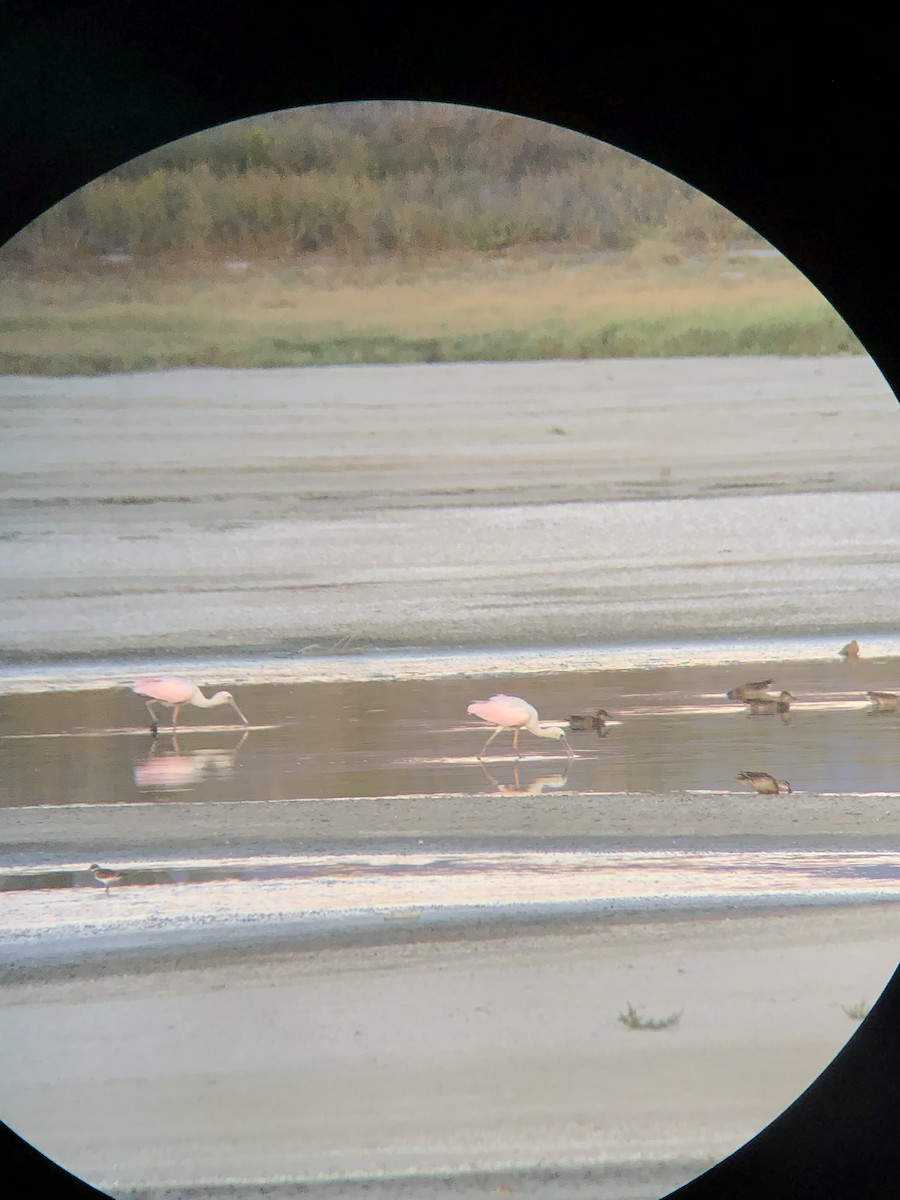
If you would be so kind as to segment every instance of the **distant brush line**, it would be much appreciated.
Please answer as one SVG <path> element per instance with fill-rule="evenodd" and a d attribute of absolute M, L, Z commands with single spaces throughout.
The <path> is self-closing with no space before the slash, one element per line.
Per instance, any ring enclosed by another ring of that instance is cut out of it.
<path fill-rule="evenodd" d="M 60 203 L 13 240 L 20 252 L 36 252 L 61 243 L 106 253 L 216 250 L 229 257 L 261 251 L 394 253 L 409 249 L 432 253 L 455 247 L 488 250 L 541 243 L 626 249 L 651 231 L 665 244 L 682 242 L 695 248 L 737 240 L 756 247 L 767 246 L 749 226 L 702 193 L 647 162 L 593 138 L 521 117 L 445 105 L 398 103 L 377 115 L 372 106 L 353 104 L 270 114 L 195 134 L 133 159 Z"/>

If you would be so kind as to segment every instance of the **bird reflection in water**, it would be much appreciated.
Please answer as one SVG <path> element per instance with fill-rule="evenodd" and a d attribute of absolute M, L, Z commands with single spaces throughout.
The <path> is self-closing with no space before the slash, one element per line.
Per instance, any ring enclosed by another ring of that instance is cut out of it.
<path fill-rule="evenodd" d="M 503 795 L 537 795 L 547 791 L 561 789 L 566 786 L 568 771 L 538 775 L 532 780 L 523 785 L 520 778 L 520 768 L 518 760 L 514 760 L 512 766 L 513 784 L 504 784 L 488 767 L 482 760 L 480 764 L 489 781 Z"/>
<path fill-rule="evenodd" d="M 133 774 L 135 784 L 140 790 L 181 791 L 191 790 L 209 773 L 223 778 L 231 775 L 235 768 L 237 755 L 250 733 L 245 731 L 235 746 L 229 749 L 200 749 L 182 752 L 177 735 L 173 734 L 170 739 L 171 748 L 164 748 L 166 744 L 163 738 L 156 737 L 151 744 L 149 753 L 143 761 L 135 764 Z"/>

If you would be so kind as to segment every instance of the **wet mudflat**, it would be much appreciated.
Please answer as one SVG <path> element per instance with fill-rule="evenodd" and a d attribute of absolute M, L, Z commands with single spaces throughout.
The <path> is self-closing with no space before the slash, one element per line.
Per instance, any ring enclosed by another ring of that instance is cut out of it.
<path fill-rule="evenodd" d="M 4 936 L 40 946 L 81 933 L 149 936 L 162 918 L 171 931 L 303 922 L 303 938 L 410 914 L 423 927 L 475 913 L 604 913 L 887 899 L 900 895 L 900 790 L 895 779 L 899 713 L 874 711 L 866 693 L 892 685 L 897 659 L 702 664 L 478 679 L 347 679 L 332 682 L 242 683 L 239 695 L 249 726 L 209 724 L 210 712 L 184 710 L 179 731 L 148 732 L 140 698 L 123 688 L 6 694 L 0 701 L 5 789 L 0 815 L 0 890 L 6 892 Z M 465 713 L 470 700 L 502 691 L 525 693 L 546 720 L 568 727 L 570 714 L 606 709 L 610 721 L 601 731 L 568 729 L 572 758 L 559 743 L 522 734 L 520 759 L 506 731 L 478 758 L 491 727 Z M 747 679 L 767 679 L 794 697 L 788 711 L 756 715 L 724 693 Z M 789 782 L 793 792 L 761 797 L 737 779 L 745 770 L 763 770 Z M 107 890 L 87 867 L 98 860 L 124 875 Z"/>
<path fill-rule="evenodd" d="M 900 855 L 899 714 L 868 712 L 867 690 L 900 691 L 895 647 L 870 652 L 877 635 L 897 632 L 897 405 L 868 359 L 578 363 L 268 372 L 174 372 L 101 380 L 2 380 L 0 631 L 10 661 L 0 685 L 0 1004 L 3 1014 L 1 1116 L 52 1157 L 115 1195 L 205 1185 L 220 1195 L 280 1179 L 303 1180 L 308 1194 L 354 1175 L 367 1194 L 443 1194 L 465 1194 L 477 1167 L 493 1192 L 555 1196 L 540 1167 L 550 1162 L 595 1196 L 658 1196 L 741 1144 L 796 1097 L 856 1029 L 847 1008 L 874 1001 L 896 964 Z M 233 689 L 250 726 L 227 725 L 223 710 L 183 712 L 183 729 L 151 739 L 144 707 L 117 671 L 113 683 L 67 688 L 64 656 L 144 660 L 134 675 L 162 673 L 191 652 L 203 682 Z M 706 638 L 691 655 L 611 670 L 608 645 L 586 669 L 442 673 L 436 659 L 458 648 L 657 641 Z M 604 736 L 572 732 L 573 760 L 524 733 L 518 764 L 505 734 L 478 760 L 488 729 L 465 712 L 469 701 L 503 691 L 528 698 L 548 722 L 605 707 L 613 719 Z M 789 717 L 750 715 L 723 694 L 737 683 L 768 678 L 794 695 Z M 824 637 L 817 654 L 723 657 L 713 638 Z M 424 647 L 415 678 L 365 666 L 377 648 Z M 745 769 L 790 779 L 794 793 L 759 797 L 735 779 Z M 660 1032 L 627 1029 L 617 1018 L 627 1005 L 679 1022 Z M 338 652 L 330 675 L 304 679 L 302 664 Z M 855 635 L 865 646 L 859 662 L 840 662 L 834 651 Z M 295 660 L 282 678 L 261 669 L 279 651 Z M 108 893 L 89 863 L 117 872 Z M 42 676 L 10 683 L 20 664 Z"/>
<path fill-rule="evenodd" d="M 54 979 L 2 987 L 4 1071 L 0 1097 L 4 1119 L 46 1153 L 113 1195 L 163 1197 L 189 1185 L 222 1197 L 292 1179 L 310 1196 L 331 1196 L 337 1180 L 352 1178 L 361 1195 L 468 1195 L 469 1171 L 483 1171 L 488 1192 L 513 1187 L 534 1198 L 573 1194 L 552 1190 L 559 1171 L 589 1195 L 615 1200 L 626 1194 L 652 1200 L 735 1149 L 793 1100 L 858 1028 L 846 1010 L 878 995 L 896 963 L 896 904 L 825 910 L 634 923 L 596 922 L 517 930 L 511 924 L 443 937 L 417 934 L 414 914 L 383 923 L 393 939 L 330 946 L 288 937 L 265 953 L 193 958 L 187 949 L 149 973 L 122 973 L 115 949 L 97 956 L 90 971 L 66 970 Z M 649 1019 L 680 1015 L 675 1025 L 657 1032 L 626 1029 L 618 1019 L 630 1003 Z M 106 911 L 125 897 L 90 897 Z"/>
<path fill-rule="evenodd" d="M 203 1183 L 221 1197 L 251 1181 L 304 1180 L 312 1195 L 351 1175 L 390 1195 L 399 1177 L 415 1177 L 415 1195 L 462 1194 L 475 1167 L 490 1185 L 552 1196 L 540 1164 L 551 1162 L 595 1196 L 619 1197 L 623 1181 L 648 1200 L 735 1149 L 795 1098 L 855 1030 L 847 1010 L 875 999 L 895 966 L 900 874 L 900 805 L 895 780 L 898 715 L 869 713 L 865 691 L 893 689 L 896 660 L 722 664 L 506 677 L 233 685 L 250 728 L 195 725 L 219 713 L 186 713 L 183 732 L 150 738 L 142 702 L 125 688 L 3 695 L 2 903 L 3 1119 L 68 1168 L 122 1197 Z M 486 728 L 465 713 L 468 701 L 501 690 L 528 696 L 548 721 L 604 706 L 615 720 L 604 737 L 572 732 L 573 762 L 534 739 L 517 765 L 506 748 L 479 764 Z M 789 719 L 751 716 L 723 694 L 738 682 L 771 677 L 795 696 Z M 797 788 L 793 795 L 757 796 L 734 778 L 746 769 L 770 769 Z M 649 1018 L 679 1017 L 670 1030 L 629 1031 L 618 1019 L 630 1003 Z M 107 892 L 87 868 L 98 861 L 123 875 Z M 90 1107 L 76 1103 L 88 1080 L 94 1093 Z"/>
<path fill-rule="evenodd" d="M 189 370 L 93 379 L 0 378 L 0 642 L 10 659 L 35 661 L 72 654 L 304 651 L 317 645 L 327 652 L 350 638 L 358 646 L 440 648 L 747 635 L 892 631 L 896 618 L 900 432 L 896 402 L 871 360 L 745 358 L 477 364 L 255 371 Z"/>

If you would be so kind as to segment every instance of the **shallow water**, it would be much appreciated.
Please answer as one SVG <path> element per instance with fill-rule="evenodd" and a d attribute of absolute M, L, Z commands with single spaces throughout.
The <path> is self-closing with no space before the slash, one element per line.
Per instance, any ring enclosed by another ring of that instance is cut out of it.
<path fill-rule="evenodd" d="M 6 695 L 0 699 L 0 806 L 126 805 L 138 801 L 164 804 L 171 798 L 211 801 L 454 794 L 538 795 L 548 791 L 605 792 L 740 791 L 739 770 L 767 770 L 802 792 L 895 793 L 900 787 L 897 769 L 900 714 L 870 712 L 867 690 L 898 690 L 897 661 L 828 662 L 725 664 L 468 679 L 348 680 L 320 683 L 248 683 L 235 692 L 251 727 L 228 726 L 227 710 L 182 710 L 184 725 L 174 736 L 164 727 L 155 740 L 149 733 L 143 702 L 126 689 Z M 477 760 L 491 727 L 466 713 L 469 702 L 501 692 L 526 696 L 544 720 L 565 723 L 569 714 L 606 708 L 613 720 L 601 738 L 591 731 L 568 734 L 575 756 L 570 763 L 558 743 L 520 735 L 521 761 L 513 757 L 511 736 L 503 732 L 492 744 L 486 761 Z M 789 722 L 774 716 L 752 716 L 724 695 L 735 684 L 771 677 L 794 696 Z"/>
<path fill-rule="evenodd" d="M 856 902 L 900 898 L 900 854 L 864 852 L 517 851 L 493 853 L 375 854 L 187 862 L 161 869 L 119 867 L 119 878 L 106 890 L 85 870 L 42 872 L 11 871 L 0 876 L 0 891 L 5 892 L 0 935 L 4 944 L 74 935 L 150 931 L 164 925 L 170 930 L 204 925 L 303 919 L 307 928 L 364 916 L 417 923 L 473 911 L 588 912 L 607 915 L 620 910 L 668 910 L 779 903 Z"/>

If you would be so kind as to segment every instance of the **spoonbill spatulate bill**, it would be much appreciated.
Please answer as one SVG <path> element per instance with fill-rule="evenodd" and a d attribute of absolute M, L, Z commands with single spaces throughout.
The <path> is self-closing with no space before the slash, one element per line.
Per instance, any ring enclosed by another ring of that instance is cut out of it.
<path fill-rule="evenodd" d="M 575 757 L 563 731 L 559 726 L 540 724 L 537 710 L 522 698 L 498 694 L 487 700 L 475 701 L 469 705 L 467 711 L 488 723 L 496 726 L 477 757 L 481 760 L 491 742 L 504 730 L 513 731 L 513 748 L 517 758 L 521 756 L 518 750 L 518 736 L 523 729 L 538 737 L 555 739 L 563 742 L 569 759 Z"/>
<path fill-rule="evenodd" d="M 157 733 L 159 719 L 154 707 L 160 705 L 172 709 L 172 731 L 176 729 L 180 708 L 187 704 L 202 708 L 209 708 L 228 704 L 233 707 L 244 724 L 249 724 L 229 691 L 220 691 L 209 697 L 204 696 L 197 685 L 193 681 L 177 677 L 163 677 L 141 679 L 136 681 L 132 689 L 134 693 L 146 698 L 145 702 L 151 717 L 151 732 Z"/>

